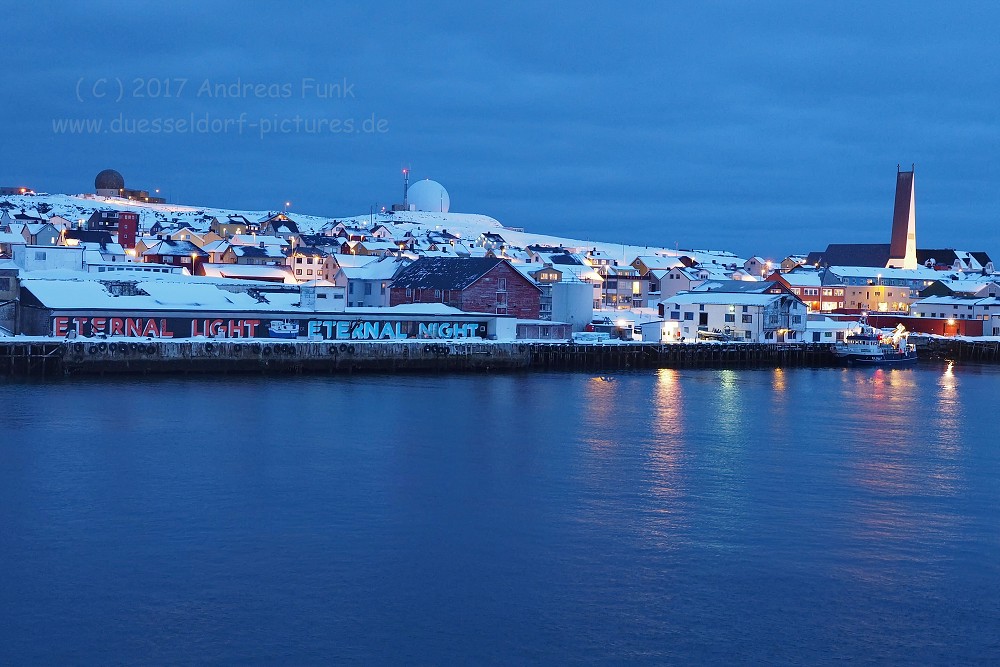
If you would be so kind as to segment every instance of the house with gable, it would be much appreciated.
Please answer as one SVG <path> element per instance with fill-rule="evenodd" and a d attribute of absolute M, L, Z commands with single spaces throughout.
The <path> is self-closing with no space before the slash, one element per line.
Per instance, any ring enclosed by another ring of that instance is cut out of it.
<path fill-rule="evenodd" d="M 400 271 L 393 281 L 390 291 L 390 305 L 422 303 L 443 303 L 467 312 L 490 313 L 514 316 L 523 319 L 540 319 L 540 289 L 534 282 L 519 272 L 507 260 L 484 258 L 424 258 L 419 259 Z"/>
<path fill-rule="evenodd" d="M 807 307 L 797 296 L 783 292 L 730 292 L 719 290 L 705 290 L 679 293 L 662 300 L 659 305 L 665 328 L 670 330 L 677 341 L 693 342 L 706 338 L 721 338 L 758 343 L 798 342 L 803 340 L 807 325 Z"/>

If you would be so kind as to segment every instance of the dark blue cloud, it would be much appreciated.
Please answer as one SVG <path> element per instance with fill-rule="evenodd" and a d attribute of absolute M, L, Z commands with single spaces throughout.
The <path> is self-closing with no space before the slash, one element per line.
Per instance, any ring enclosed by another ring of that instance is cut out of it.
<path fill-rule="evenodd" d="M 432 177 L 448 186 L 455 210 L 485 213 L 539 232 L 645 244 L 714 247 L 774 255 L 820 248 L 831 242 L 887 240 L 896 163 L 917 163 L 919 245 L 995 249 L 1000 238 L 995 227 L 998 82 L 996 26 L 1000 10 L 988 4 L 958 10 L 928 2 L 826 4 L 649 3 L 589 10 L 578 3 L 546 4 L 382 3 L 376 7 L 321 3 L 263 5 L 201 2 L 146 4 L 93 3 L 67 5 L 54 15 L 32 5 L 6 17 L 2 81 L 8 102 L 0 107 L 5 136 L 2 180 L 52 191 L 86 191 L 96 171 L 111 165 L 124 173 L 129 184 L 163 188 L 174 199 L 206 205 L 272 209 L 291 199 L 294 211 L 345 215 L 399 199 L 399 169 L 410 164 L 416 177 Z M 160 122 L 189 118 L 259 124 L 226 131 L 56 133 L 51 123 L 62 118 Z M 347 121 L 384 123 L 383 132 L 314 132 L 319 121 Z M 264 96 L 241 92 L 235 97 L 198 94 L 204 84 L 263 84 Z M 94 98 L 92 86 L 102 79 L 123 81 L 124 99 Z M 346 95 L 319 98 L 305 80 L 347 86 Z M 304 124 L 261 134 L 259 125 L 297 118 Z M 187 81 L 183 94 L 166 97 L 165 82 Z M 267 86 L 287 87 L 288 95 L 271 98 Z"/>

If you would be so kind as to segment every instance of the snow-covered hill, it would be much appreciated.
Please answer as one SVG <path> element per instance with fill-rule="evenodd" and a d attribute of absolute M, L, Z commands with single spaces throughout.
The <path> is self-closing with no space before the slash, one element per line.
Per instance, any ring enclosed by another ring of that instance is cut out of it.
<path fill-rule="evenodd" d="M 729 252 L 710 250 L 689 250 L 620 244 L 612 240 L 599 242 L 531 233 L 518 227 L 506 226 L 492 217 L 480 214 L 425 212 L 416 211 L 338 216 L 318 216 L 289 211 L 288 215 L 296 222 L 303 233 L 319 233 L 323 227 L 335 221 L 366 227 L 388 223 L 417 234 L 432 230 L 444 230 L 460 236 L 470 244 L 484 232 L 499 233 L 509 245 L 523 248 L 530 244 L 559 245 L 584 251 L 594 248 L 618 259 L 619 263 L 629 263 L 637 256 L 661 254 L 690 256 L 700 262 L 735 263 L 742 264 L 744 260 Z M 140 216 L 140 229 L 148 229 L 155 223 L 185 222 L 195 229 L 206 228 L 213 216 L 222 219 L 231 214 L 241 215 L 256 221 L 274 211 L 227 209 L 176 204 L 155 204 L 91 195 L 38 194 L 34 195 L 13 195 L 0 197 L 0 205 L 14 212 L 37 211 L 45 218 L 57 215 L 72 221 L 87 220 L 94 211 L 112 209 L 136 211 Z"/>

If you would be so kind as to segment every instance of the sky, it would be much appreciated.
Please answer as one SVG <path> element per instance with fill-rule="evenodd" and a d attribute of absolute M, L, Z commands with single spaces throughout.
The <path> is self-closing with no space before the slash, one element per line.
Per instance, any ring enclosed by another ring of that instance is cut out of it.
<path fill-rule="evenodd" d="M 334 217 L 357 214 L 402 200 L 402 167 L 415 179 L 432 178 L 448 188 L 454 212 L 481 213 L 536 233 L 655 246 L 730 250 L 742 255 L 781 256 L 825 248 L 827 243 L 889 243 L 896 167 L 916 165 L 917 246 L 986 250 L 1000 255 L 997 118 L 1000 107 L 1000 3 L 879 2 L 499 3 L 405 2 L 227 3 L 203 2 L 23 4 L 5 16 L 0 184 L 53 192 L 90 192 L 98 170 L 117 168 L 130 188 L 159 189 L 171 202 L 228 208 L 275 209 Z"/>

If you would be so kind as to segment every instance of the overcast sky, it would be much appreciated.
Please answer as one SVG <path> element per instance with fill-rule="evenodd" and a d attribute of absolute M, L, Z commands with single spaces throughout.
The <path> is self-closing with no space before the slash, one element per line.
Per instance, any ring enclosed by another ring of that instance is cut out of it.
<path fill-rule="evenodd" d="M 95 173 L 108 166 L 124 173 L 127 187 L 160 188 L 172 202 L 235 208 L 278 208 L 290 200 L 293 212 L 345 216 L 401 200 L 400 169 L 409 165 L 415 178 L 432 178 L 446 185 L 455 211 L 483 213 L 530 231 L 580 238 L 778 255 L 824 248 L 828 242 L 889 242 L 896 165 L 916 163 L 918 246 L 1000 251 L 997 212 L 1000 4 L 892 3 L 607 3 L 599 10 L 590 3 L 493 3 L 489 9 L 465 3 L 202 3 L 64 3 L 51 15 L 29 2 L 4 15 L 1 185 L 26 185 L 49 192 L 91 192 Z M 58 129 L 64 118 L 102 123 L 100 128 Z"/>

